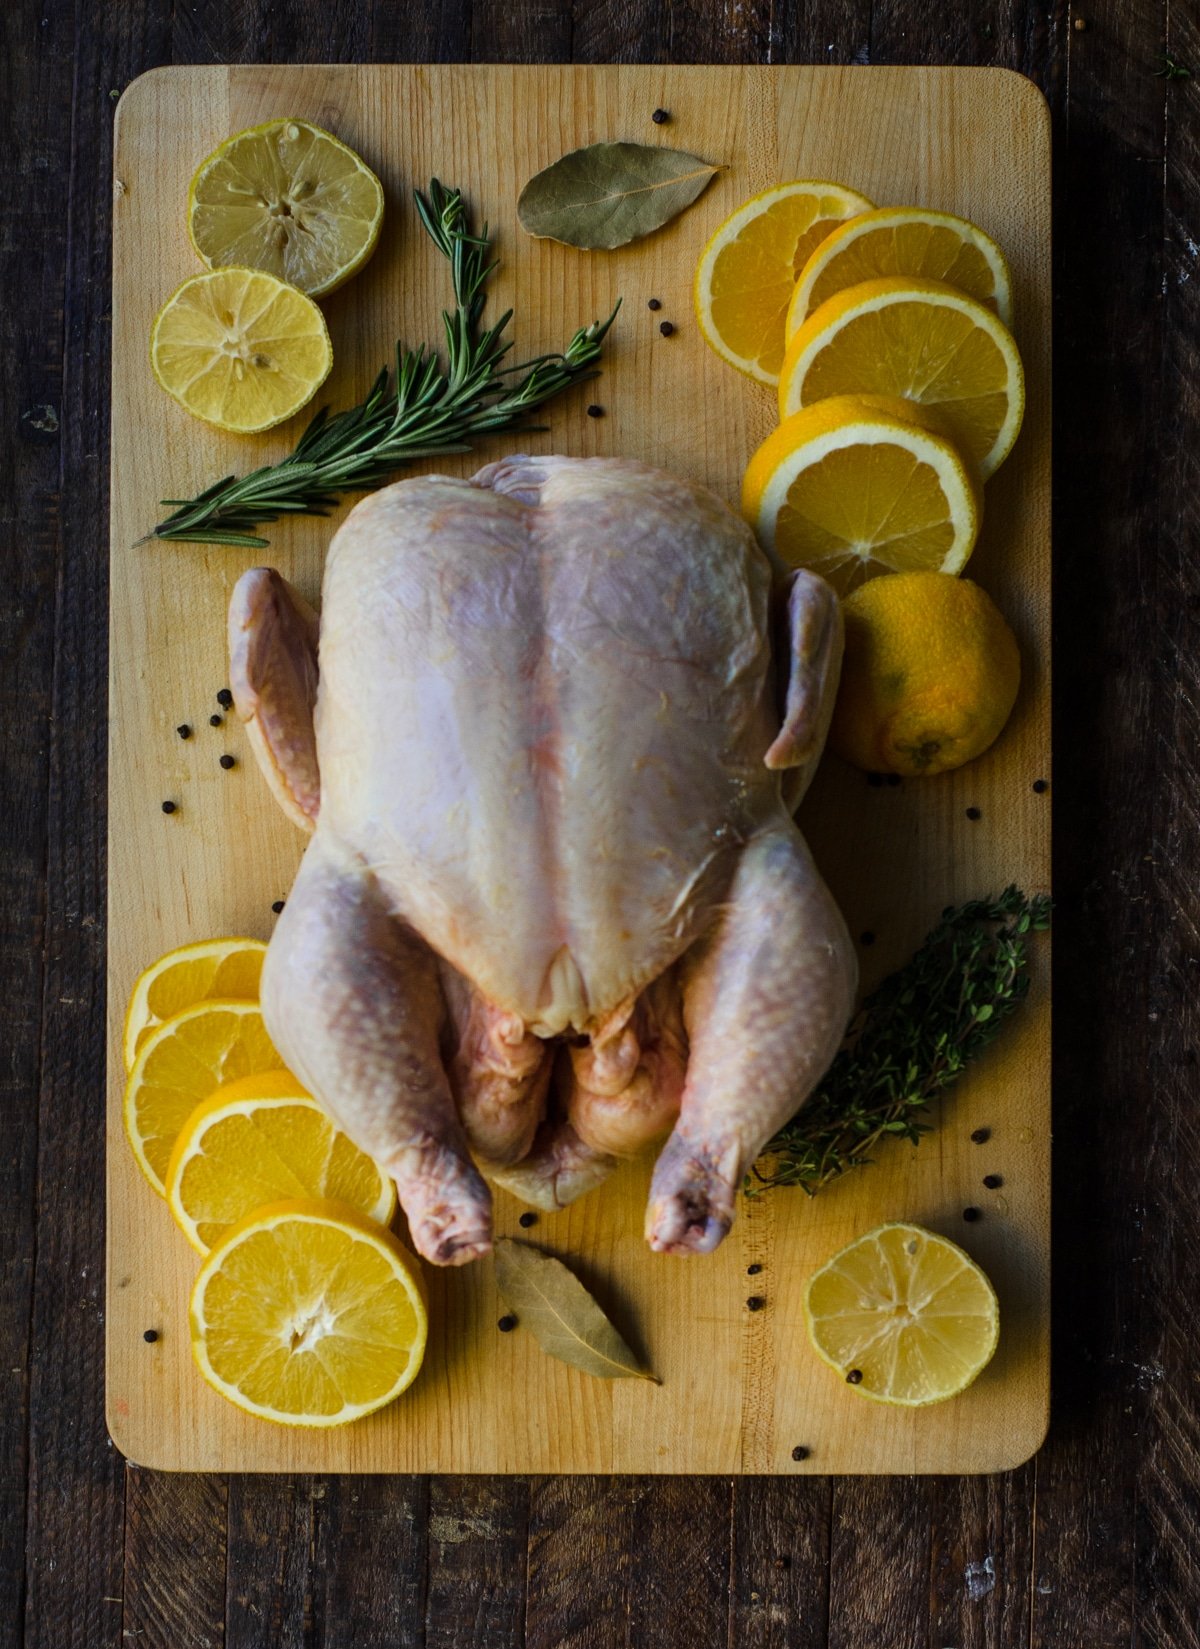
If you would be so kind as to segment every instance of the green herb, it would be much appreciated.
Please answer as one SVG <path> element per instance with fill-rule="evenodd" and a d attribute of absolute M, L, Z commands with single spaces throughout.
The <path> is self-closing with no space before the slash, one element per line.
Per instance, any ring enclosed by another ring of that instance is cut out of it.
<path fill-rule="evenodd" d="M 443 367 L 435 350 L 397 348 L 394 374 L 384 366 L 361 405 L 331 416 L 328 407 L 317 412 L 289 457 L 240 477 L 225 477 L 191 500 L 163 499 L 175 511 L 155 527 L 150 537 L 255 548 L 267 545 L 254 529 L 287 514 L 326 515 L 344 492 L 372 490 L 385 484 L 397 468 L 411 461 L 469 451 L 475 438 L 502 430 L 529 432 L 545 427 L 526 421 L 530 413 L 570 386 L 596 376 L 594 366 L 616 314 L 578 330 L 561 354 L 544 355 L 515 366 L 501 366 L 512 342 L 503 336 L 513 311 L 506 311 L 492 327 L 480 329 L 486 281 L 495 268 L 487 226 L 476 236 L 460 192 L 432 180 L 427 196 L 414 191 L 422 226 L 451 265 L 455 309 L 443 314 L 447 362 Z"/>
<path fill-rule="evenodd" d="M 992 1041 L 1029 990 L 1028 956 L 1030 935 L 1049 929 L 1051 902 L 1044 894 L 1029 898 L 1012 885 L 994 901 L 976 901 L 950 908 L 907 964 L 883 982 L 865 1002 L 828 1074 L 806 1106 L 771 1142 L 745 1188 L 753 1196 L 770 1186 L 800 1186 L 811 1195 L 850 1168 L 866 1165 L 871 1151 L 887 1136 L 905 1137 L 915 1145 L 931 1125 L 923 1119 L 933 1102 Z"/>
<path fill-rule="evenodd" d="M 1171 81 L 1183 81 L 1191 78 L 1191 70 L 1170 52 L 1163 52 L 1162 57 L 1162 66 L 1155 71 L 1155 76 Z"/>

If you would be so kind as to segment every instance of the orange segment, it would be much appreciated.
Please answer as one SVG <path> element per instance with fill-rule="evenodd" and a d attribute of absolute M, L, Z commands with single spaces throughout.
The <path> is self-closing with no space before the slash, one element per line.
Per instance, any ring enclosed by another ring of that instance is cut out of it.
<path fill-rule="evenodd" d="M 800 271 L 819 243 L 838 223 L 872 206 L 868 198 L 839 184 L 817 180 L 800 180 L 771 188 L 745 202 L 716 231 L 701 254 L 694 281 L 694 303 L 699 324 L 709 345 L 731 364 L 763 384 L 776 384 L 783 360 L 787 309 Z"/>

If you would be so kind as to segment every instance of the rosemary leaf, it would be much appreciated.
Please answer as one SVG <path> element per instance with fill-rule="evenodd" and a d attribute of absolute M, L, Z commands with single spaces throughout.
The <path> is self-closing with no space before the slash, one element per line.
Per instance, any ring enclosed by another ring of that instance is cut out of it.
<path fill-rule="evenodd" d="M 884 981 L 862 1006 L 833 1065 L 805 1108 L 774 1137 L 746 1183 L 746 1195 L 757 1195 L 770 1186 L 799 1186 L 811 1195 L 845 1172 L 869 1163 L 872 1150 L 887 1136 L 904 1137 L 916 1145 L 931 1126 L 926 1118 L 932 1104 L 994 1039 L 1029 990 L 1028 954 L 1030 937 L 1050 927 L 1051 902 L 1046 895 L 1029 898 L 1012 884 L 997 899 L 973 901 L 944 911 L 941 921 L 906 965 Z"/>
<path fill-rule="evenodd" d="M 450 264 L 455 308 L 443 313 L 445 366 L 434 349 L 397 347 L 394 369 L 383 367 L 361 404 L 334 414 L 325 406 L 313 417 L 290 456 L 240 477 L 224 477 L 190 500 L 163 499 L 172 512 L 148 535 L 159 539 L 261 548 L 268 543 L 254 529 L 288 514 L 326 515 L 345 492 L 378 489 L 408 462 L 470 451 L 476 438 L 502 430 L 531 432 L 544 427 L 528 422 L 528 415 L 564 390 L 595 376 L 603 342 L 621 303 L 606 320 L 579 329 L 561 353 L 541 356 L 516 368 L 501 365 L 512 344 L 504 335 L 513 311 L 506 311 L 491 328 L 480 329 L 487 280 L 495 268 L 487 225 L 475 235 L 462 195 L 433 179 L 427 195 L 414 191 L 421 225 Z"/>

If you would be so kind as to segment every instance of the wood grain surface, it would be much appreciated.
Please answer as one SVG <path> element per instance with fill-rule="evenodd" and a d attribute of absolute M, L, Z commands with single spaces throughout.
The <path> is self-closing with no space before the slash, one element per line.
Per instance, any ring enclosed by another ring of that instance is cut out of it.
<path fill-rule="evenodd" d="M 0 977 L 4 1002 L 0 1174 L 0 1334 L 8 1378 L 0 1436 L 0 1643 L 86 1649 L 346 1649 L 359 1642 L 614 1647 L 652 1641 L 696 1645 L 689 1592 L 698 1562 L 725 1580 L 720 1644 L 888 1649 L 1198 1649 L 1200 1419 L 1192 1330 L 1200 1287 L 1195 1013 L 1200 825 L 1190 707 L 1196 702 L 1200 576 L 1195 559 L 1200 365 L 1198 83 L 1155 79 L 1164 48 L 1200 67 L 1195 19 L 1165 0 L 1017 0 L 948 9 L 902 0 L 745 0 L 738 7 L 588 0 L 560 9 L 536 0 L 430 0 L 415 8 L 378 0 L 127 0 L 117 9 L 13 1 L 3 11 L 0 304 L 0 480 L 8 574 L 0 600 Z M 1029 73 L 1050 99 L 1055 143 L 1055 989 L 1053 1400 L 1048 1442 L 1025 1467 L 985 1478 L 721 1478 L 718 1505 L 675 1479 L 158 1476 L 124 1464 L 107 1443 L 103 1416 L 102 1311 L 79 1285 L 103 1253 L 103 1200 L 94 1141 L 102 1113 L 105 745 L 109 148 L 114 97 L 144 68 L 169 62 L 462 60 L 989 64 Z M 306 1487 L 306 1517 L 269 1518 L 254 1494 Z M 671 1525 L 670 1558 L 649 1576 L 637 1543 L 650 1525 Z M 879 1637 L 862 1624 L 870 1615 L 905 1625 Z"/>
<path fill-rule="evenodd" d="M 528 1334 L 498 1335 L 499 1303 L 490 1264 L 430 1273 L 431 1349 L 412 1392 L 371 1421 L 323 1432 L 267 1427 L 220 1400 L 197 1376 L 184 1326 L 195 1257 L 137 1171 L 122 1130 L 122 1006 L 141 967 L 172 946 L 222 932 L 267 934 L 305 842 L 269 796 L 235 718 L 207 726 L 226 673 L 224 613 L 241 570 L 267 559 L 315 599 L 331 524 L 308 520 L 269 530 L 269 552 L 140 543 L 164 489 L 185 498 L 218 476 L 286 452 L 304 421 L 250 442 L 205 429 L 165 397 L 146 370 L 145 342 L 156 308 L 195 264 L 179 209 L 195 164 L 224 134 L 284 112 L 315 119 L 358 147 L 381 173 L 391 210 L 382 246 L 365 273 L 326 306 L 337 362 L 325 391 L 336 406 L 357 400 L 398 337 L 423 337 L 446 298 L 445 265 L 420 237 L 408 192 L 432 175 L 461 181 L 499 232 L 495 307 L 513 307 L 520 354 L 542 353 L 624 298 L 602 377 L 549 408 L 548 430 L 521 438 L 532 451 L 635 455 L 708 484 L 736 506 L 745 459 L 775 422 L 774 396 L 728 369 L 705 345 L 689 312 L 694 263 L 707 237 L 738 202 L 781 177 L 835 177 L 882 201 L 911 201 L 965 212 L 999 238 L 1012 266 L 1028 403 L 1016 453 L 988 488 L 984 529 L 970 567 L 1016 627 L 1023 653 L 1022 698 L 1001 742 L 977 765 L 927 783 L 883 787 L 829 758 L 800 819 L 860 946 L 867 986 L 906 959 L 946 905 L 1019 883 L 1032 892 L 1049 887 L 1049 798 L 1031 787 L 1049 776 L 1049 148 L 1045 103 L 1031 82 L 1005 71 L 907 68 L 681 68 L 628 67 L 273 67 L 161 69 L 139 80 L 120 101 L 115 156 L 110 646 L 108 1411 L 111 1435 L 132 1459 L 165 1469 L 738 1472 L 989 1471 L 1023 1462 L 1043 1438 L 1048 1401 L 1049 1063 L 1047 946 L 1029 1007 L 948 1104 L 935 1141 L 918 1153 L 901 1144 L 815 1201 L 783 1190 L 744 1204 L 730 1241 L 696 1263 L 651 1255 L 641 1236 L 652 1154 L 528 1235 L 574 1262 L 633 1331 L 663 1383 L 600 1382 L 545 1357 Z M 912 1218 L 964 1240 L 998 1284 L 1004 1323 L 998 1358 L 965 1398 L 920 1413 L 865 1403 L 810 1353 L 800 1305 L 805 1277 L 849 1239 L 888 1218 Z M 514 232 L 515 202 L 525 179 L 564 150 L 597 137 L 661 133 L 671 143 L 726 163 L 699 203 L 668 229 L 609 255 L 588 255 Z M 425 466 L 465 474 L 510 445 L 490 442 L 473 455 Z M 497 1231 L 516 1235 L 519 1204 L 499 1194 Z M 992 1129 L 986 1150 L 969 1141 L 978 1124 Z M 670 105 L 670 124 L 655 128 L 649 113 Z M 967 1230 L 964 1205 L 984 1216 Z"/>

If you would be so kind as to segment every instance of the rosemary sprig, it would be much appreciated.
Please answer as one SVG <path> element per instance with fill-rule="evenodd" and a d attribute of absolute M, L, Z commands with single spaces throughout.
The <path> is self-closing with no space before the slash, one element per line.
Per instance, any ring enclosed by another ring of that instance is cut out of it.
<path fill-rule="evenodd" d="M 885 980 L 863 1004 L 833 1065 L 805 1108 L 775 1136 L 745 1185 L 748 1196 L 772 1186 L 799 1186 L 812 1195 L 840 1174 L 870 1162 L 869 1153 L 887 1136 L 905 1137 L 915 1145 L 931 1126 L 923 1119 L 934 1101 L 993 1039 L 1027 993 L 1029 936 L 1049 928 L 1051 903 L 1044 894 L 1029 898 L 1013 884 L 994 901 L 979 900 L 946 909 L 940 922 L 905 966 Z"/>
<path fill-rule="evenodd" d="M 487 279 L 495 268 L 487 225 L 475 235 L 461 193 L 433 179 L 427 195 L 414 191 L 420 223 L 451 266 L 455 309 L 443 312 L 445 368 L 434 349 L 397 347 L 394 372 L 384 366 L 361 404 L 332 416 L 327 406 L 315 414 L 290 456 L 244 475 L 220 479 L 191 500 L 163 499 L 174 510 L 149 536 L 161 539 L 261 548 L 268 542 L 253 529 L 287 514 L 326 515 L 344 492 L 371 490 L 384 484 L 398 467 L 414 460 L 468 451 L 477 437 L 503 429 L 527 432 L 544 427 L 526 421 L 528 414 L 570 386 L 595 376 L 594 365 L 621 303 L 606 320 L 579 329 L 561 353 L 540 356 L 512 367 L 501 365 L 513 342 L 504 336 L 513 311 L 507 310 L 491 327 L 480 329 Z"/>

